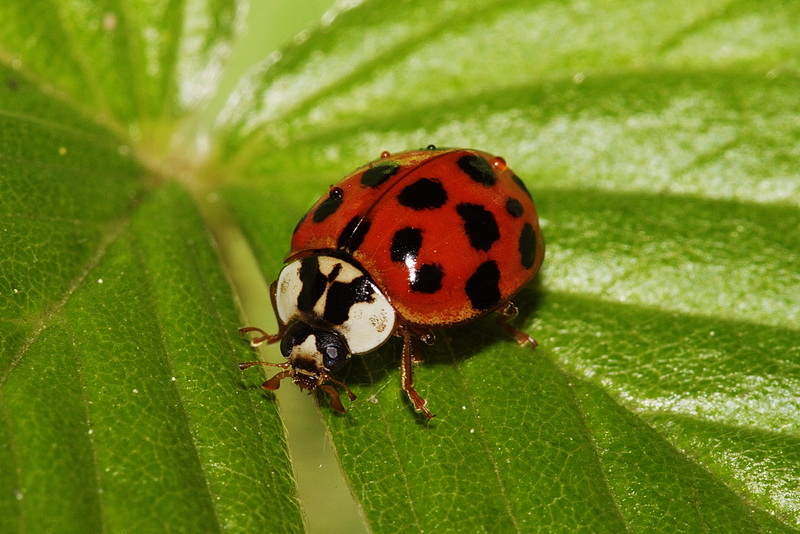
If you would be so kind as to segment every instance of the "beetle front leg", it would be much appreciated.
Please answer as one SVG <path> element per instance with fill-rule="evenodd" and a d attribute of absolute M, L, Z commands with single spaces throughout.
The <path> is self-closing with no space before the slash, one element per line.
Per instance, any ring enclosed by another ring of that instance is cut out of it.
<path fill-rule="evenodd" d="M 244 327 L 239 329 L 239 334 L 243 335 L 247 333 L 254 332 L 261 334 L 256 337 L 251 338 L 250 343 L 251 347 L 257 347 L 264 343 L 270 344 L 280 340 L 282 336 L 282 332 L 272 335 L 257 327 Z"/>
<path fill-rule="evenodd" d="M 280 319 L 278 312 L 276 299 L 277 295 L 277 280 L 270 285 L 270 293 L 271 301 L 275 315 L 278 320 L 279 326 L 279 331 L 275 334 L 269 334 L 263 330 L 257 327 L 244 327 L 239 330 L 239 334 L 242 335 L 252 332 L 257 332 L 258 336 L 251 338 L 250 343 L 252 347 L 257 347 L 264 343 L 271 344 L 281 340 L 286 330 L 286 325 L 284 325 Z"/>
<path fill-rule="evenodd" d="M 427 401 L 418 394 L 414 387 L 413 376 L 413 362 L 421 360 L 421 352 L 416 340 L 413 336 L 406 328 L 400 333 L 403 337 L 403 347 L 401 369 L 402 385 L 413 405 L 416 410 L 423 413 L 429 421 L 434 415 L 427 408 Z"/>

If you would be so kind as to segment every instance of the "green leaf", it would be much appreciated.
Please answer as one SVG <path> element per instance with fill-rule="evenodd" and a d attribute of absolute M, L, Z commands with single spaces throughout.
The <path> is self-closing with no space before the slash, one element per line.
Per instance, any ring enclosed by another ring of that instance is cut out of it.
<path fill-rule="evenodd" d="M 190 0 L 179 4 L 73 2 L 64 6 L 15 2 L 0 8 L 0 402 L 0 531 L 342 531 L 749 532 L 800 531 L 800 374 L 800 247 L 799 6 L 789 2 L 461 2 L 343 2 L 281 52 L 239 45 L 239 30 L 259 30 L 260 20 L 244 19 L 244 4 Z M 427 424 L 411 407 L 400 386 L 398 342 L 353 360 L 338 375 L 358 396 L 343 416 L 332 411 L 325 395 L 318 395 L 321 419 L 288 383 L 275 395 L 261 392 L 258 371 L 239 372 L 235 363 L 255 358 L 235 331 L 245 322 L 273 331 L 266 286 L 277 276 L 296 220 L 333 182 L 382 153 L 429 145 L 477 147 L 504 156 L 534 194 L 548 249 L 541 277 L 514 300 L 522 311 L 514 323 L 539 339 L 538 349 L 520 348 L 489 320 L 437 332 L 437 340 L 415 371 L 416 386 L 437 417 Z M 325 440 L 298 433 L 323 420 L 350 490 L 319 475 Z M 224 65 L 261 61 L 226 95 Z M 337 519 L 330 510 L 351 508 L 353 498 L 364 519 Z"/>
<path fill-rule="evenodd" d="M 0 302 L 3 349 L 0 385 L 0 531 L 82 532 L 259 530 L 266 524 L 283 531 L 301 529 L 302 523 L 281 423 L 274 402 L 255 393 L 255 384 L 244 382 L 234 363 L 250 357 L 235 333 L 240 324 L 228 282 L 194 200 L 186 188 L 147 164 L 166 168 L 167 161 L 155 162 L 135 138 L 141 124 L 165 121 L 176 127 L 178 44 L 168 28 L 190 30 L 190 19 L 142 5 L 123 12 L 112 6 L 88 5 L 69 13 L 20 4 L 2 8 L 2 58 L 12 58 L 0 73 L 0 227 Z M 166 47 L 152 58 L 153 69 L 136 59 L 138 39 L 151 33 Z M 224 40 L 231 30 L 210 28 L 196 43 Z M 191 53 L 191 61 L 206 62 L 200 48 Z M 111 29 L 103 21 L 109 16 L 118 20 Z M 129 62 L 110 56 L 121 50 Z M 182 69 L 182 83 L 194 75 Z"/>

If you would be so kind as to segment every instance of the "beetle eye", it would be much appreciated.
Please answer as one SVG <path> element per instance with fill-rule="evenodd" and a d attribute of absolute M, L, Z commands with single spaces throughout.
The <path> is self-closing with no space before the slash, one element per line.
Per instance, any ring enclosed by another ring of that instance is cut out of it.
<path fill-rule="evenodd" d="M 317 339 L 317 349 L 322 357 L 322 363 L 325 369 L 329 371 L 339 366 L 345 362 L 349 356 L 350 352 L 345 342 L 340 335 L 329 331 L 318 330 L 316 333 Z"/>
<path fill-rule="evenodd" d="M 335 345 L 329 345 L 325 347 L 323 357 L 323 364 L 325 368 L 329 370 L 334 368 L 341 364 L 346 354 L 341 348 Z"/>

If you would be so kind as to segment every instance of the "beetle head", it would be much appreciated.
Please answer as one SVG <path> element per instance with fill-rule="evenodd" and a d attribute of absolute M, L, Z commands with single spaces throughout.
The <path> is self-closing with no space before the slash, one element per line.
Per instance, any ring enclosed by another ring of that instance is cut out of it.
<path fill-rule="evenodd" d="M 263 389 L 274 391 L 279 388 L 281 380 L 289 377 L 301 389 L 311 392 L 319 387 L 330 396 L 332 408 L 343 414 L 344 410 L 338 391 L 330 383 L 343 387 L 351 401 L 357 398 L 345 384 L 332 378 L 329 372 L 346 361 L 350 355 L 346 342 L 339 334 L 329 330 L 312 326 L 300 320 L 288 328 L 281 340 L 280 349 L 287 361 L 282 363 L 256 362 L 240 364 L 242 370 L 254 365 L 269 365 L 284 369 L 262 384 Z"/>

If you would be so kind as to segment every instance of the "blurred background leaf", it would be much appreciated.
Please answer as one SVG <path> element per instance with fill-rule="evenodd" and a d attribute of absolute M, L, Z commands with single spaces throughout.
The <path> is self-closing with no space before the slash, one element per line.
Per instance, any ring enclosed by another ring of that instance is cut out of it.
<path fill-rule="evenodd" d="M 800 5 L 786 2 L 490 2 L 342 2 L 325 12 L 312 30 L 294 34 L 329 7 L 322 2 L 274 7 L 192 0 L 182 3 L 11 3 L 0 8 L 0 250 L 0 336 L 3 352 L 0 380 L 0 531 L 104 531 L 525 531 L 796 532 L 800 523 L 799 349 L 800 283 L 800 120 L 797 109 Z M 522 312 L 517 322 L 541 342 L 536 352 L 519 348 L 488 321 L 441 332 L 415 377 L 437 418 L 427 425 L 414 414 L 399 386 L 397 343 L 354 361 L 340 375 L 360 397 L 342 417 L 285 386 L 276 397 L 258 390 L 259 372 L 241 374 L 234 364 L 254 357 L 235 333 L 244 320 L 271 329 L 266 287 L 278 272 L 295 222 L 328 185 L 382 152 L 430 145 L 477 147 L 504 156 L 533 191 L 549 250 L 541 278 L 517 298 Z M 337 456 L 304 429 L 323 421 Z M 343 471 L 347 482 L 321 474 L 320 465 Z"/>

